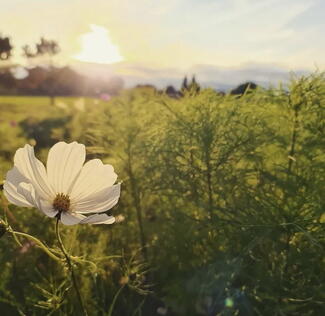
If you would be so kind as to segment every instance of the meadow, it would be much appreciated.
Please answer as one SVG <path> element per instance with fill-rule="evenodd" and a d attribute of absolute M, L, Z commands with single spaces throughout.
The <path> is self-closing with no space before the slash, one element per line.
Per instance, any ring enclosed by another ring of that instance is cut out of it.
<path fill-rule="evenodd" d="M 318 72 L 306 77 L 292 78 L 288 87 L 260 88 L 240 96 L 224 95 L 210 89 L 187 91 L 183 97 L 173 98 L 145 87 L 126 90 L 109 100 L 73 97 L 69 98 L 55 97 L 55 106 L 45 97 L 0 96 L 0 185 L 11 167 L 15 151 L 27 143 L 35 146 L 37 156 L 44 162 L 49 148 L 58 141 L 77 141 L 86 145 L 87 159 L 98 158 L 114 166 L 122 185 L 121 200 L 110 212 L 118 218 L 114 225 L 88 225 L 62 226 L 63 243 L 76 259 L 74 266 L 82 297 L 89 315 L 112 316 L 153 315 L 188 316 L 243 315 L 280 316 L 325 315 L 324 239 L 325 129 L 325 75 Z M 0 315 L 82 315 L 65 264 L 54 260 L 33 240 L 11 231 L 23 232 L 36 237 L 54 251 L 58 249 L 54 231 L 55 221 L 36 210 L 9 205 L 1 190 L 0 199 L 1 238 L 0 243 Z"/>

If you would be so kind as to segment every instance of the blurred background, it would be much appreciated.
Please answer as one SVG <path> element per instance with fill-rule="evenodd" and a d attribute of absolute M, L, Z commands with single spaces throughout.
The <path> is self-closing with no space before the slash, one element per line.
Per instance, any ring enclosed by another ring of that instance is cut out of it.
<path fill-rule="evenodd" d="M 179 88 L 183 77 L 196 75 L 202 85 L 221 90 L 228 90 L 246 81 L 253 81 L 263 86 L 267 86 L 288 80 L 290 72 L 304 74 L 324 67 L 323 53 L 325 44 L 321 39 L 325 28 L 323 16 L 325 8 L 323 1 L 317 0 L 304 1 L 250 0 L 205 0 L 201 1 L 181 0 L 150 1 L 142 0 L 131 2 L 126 0 L 116 1 L 95 0 L 90 4 L 86 0 L 55 1 L 49 0 L 45 1 L 35 0 L 30 1 L 14 0 L 2 2 L 0 23 L 1 39 L 1 62 L 4 73 L 6 65 L 12 68 L 11 74 L 20 81 L 10 86 L 19 93 L 25 92 L 40 94 L 43 90 L 35 90 L 36 80 L 46 76 L 45 69 L 53 67 L 52 71 L 56 70 L 55 82 L 60 83 L 59 77 L 74 78 L 81 83 L 60 90 L 61 94 L 92 94 L 105 89 L 112 91 L 142 83 L 152 84 L 163 90 L 168 84 Z M 9 80 L 3 72 L 1 79 L 2 85 Z M 23 79 L 34 82 L 34 91 Z M 90 79 L 98 88 L 91 86 Z"/>
<path fill-rule="evenodd" d="M 7 171 L 12 167 L 15 151 L 27 143 L 35 146 L 36 155 L 45 163 L 49 147 L 59 141 L 79 141 L 87 146 L 87 159 L 98 158 L 113 165 L 122 183 L 121 201 L 111 211 L 117 218 L 115 225 L 62 227 L 63 240 L 70 252 L 89 260 L 74 266 L 89 315 L 126 316 L 155 315 L 178 316 L 271 315 L 321 315 L 325 314 L 324 241 L 325 130 L 324 21 L 325 3 L 321 0 L 156 0 L 92 0 L 3 0 L 0 6 L 0 182 L 1 190 Z M 66 269 L 43 253 L 32 240 L 21 237 L 17 240 L 0 228 L 0 305 L 1 315 L 81 315 Z M 31 234 L 57 250 L 53 222 L 36 210 L 9 205 L 0 190 L 0 220 L 7 220 L 13 229 Z"/>

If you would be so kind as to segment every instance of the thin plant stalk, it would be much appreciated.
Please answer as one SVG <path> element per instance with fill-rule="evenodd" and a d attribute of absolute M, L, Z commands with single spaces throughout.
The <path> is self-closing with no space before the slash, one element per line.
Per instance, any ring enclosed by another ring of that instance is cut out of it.
<path fill-rule="evenodd" d="M 295 153 L 295 149 L 297 140 L 298 126 L 299 125 L 298 112 L 299 111 L 297 105 L 294 109 L 294 122 L 292 134 L 291 139 L 290 149 L 288 157 L 288 172 L 287 170 L 288 175 L 291 174 L 293 161 Z"/>
<path fill-rule="evenodd" d="M 144 230 L 142 211 L 142 209 L 139 194 L 139 190 L 138 188 L 136 179 L 133 172 L 131 155 L 130 144 L 129 144 L 127 152 L 128 154 L 128 165 L 127 170 L 130 180 L 131 189 L 131 193 L 134 203 L 136 211 L 139 230 L 140 236 L 140 240 L 142 252 L 144 259 L 148 262 L 147 244 L 146 240 L 146 236 Z"/>
<path fill-rule="evenodd" d="M 75 275 L 71 261 L 70 256 L 67 252 L 64 246 L 60 235 L 59 228 L 59 217 L 57 217 L 56 226 L 55 228 L 57 240 L 58 240 L 59 246 L 61 250 L 64 255 L 70 272 L 73 285 L 74 288 L 78 298 L 79 303 L 84 315 L 87 316 L 88 316 L 88 314 L 84 306 L 84 304 L 78 287 Z"/>
<path fill-rule="evenodd" d="M 60 261 L 60 258 L 58 257 L 49 250 L 47 246 L 38 239 L 35 237 L 25 233 L 21 232 L 13 231 L 9 231 L 13 234 L 14 238 L 16 235 L 24 237 L 29 239 L 33 241 L 43 250 L 53 259 L 57 261 Z M 20 242 L 19 244 L 21 245 Z"/>
<path fill-rule="evenodd" d="M 124 287 L 124 284 L 123 287 L 122 285 L 116 293 L 111 304 L 108 312 L 108 316 L 112 316 L 113 310 L 115 306 L 116 301 Z"/>

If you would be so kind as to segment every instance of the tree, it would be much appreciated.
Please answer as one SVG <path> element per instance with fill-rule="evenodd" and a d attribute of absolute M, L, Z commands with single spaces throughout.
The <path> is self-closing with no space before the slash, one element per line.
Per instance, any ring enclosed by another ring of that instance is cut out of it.
<path fill-rule="evenodd" d="M 51 58 L 60 52 L 60 48 L 57 42 L 53 40 L 48 40 L 42 37 L 41 36 L 40 42 L 35 44 L 35 48 L 33 49 L 28 45 L 24 45 L 22 48 L 23 52 L 23 56 L 27 58 L 47 57 Z M 50 63 L 53 63 L 52 62 L 50 59 Z"/>
<path fill-rule="evenodd" d="M 171 85 L 170 85 L 166 87 L 165 92 L 169 97 L 174 98 L 178 98 L 182 96 L 182 94 Z"/>
<path fill-rule="evenodd" d="M 200 91 L 200 86 L 197 82 L 195 78 L 195 75 L 193 75 L 192 80 L 188 88 L 188 92 L 189 91 L 191 95 L 197 95 Z"/>
<path fill-rule="evenodd" d="M 192 79 L 189 85 L 187 81 L 187 76 L 184 77 L 181 88 L 181 93 L 184 95 L 188 94 L 192 96 L 197 95 L 200 91 L 200 86 L 197 82 L 195 78 L 195 75 L 193 75 Z"/>
<path fill-rule="evenodd" d="M 8 37 L 0 37 L 0 60 L 9 60 L 12 54 L 12 51 L 13 47 L 10 42 L 10 38 Z"/>
<path fill-rule="evenodd" d="M 35 48 L 33 49 L 28 45 L 22 46 L 23 53 L 23 57 L 24 55 L 27 59 L 38 58 L 45 58 L 45 63 L 48 68 L 49 75 L 46 81 L 47 89 L 49 94 L 51 105 L 55 104 L 54 103 L 55 83 L 55 69 L 53 65 L 53 56 L 57 55 L 60 51 L 60 48 L 57 42 L 53 40 L 49 40 L 42 37 L 39 42 L 35 44 Z"/>
<path fill-rule="evenodd" d="M 47 40 L 42 37 L 40 40 L 40 43 L 36 44 L 36 48 L 37 52 L 36 52 L 38 56 L 45 56 L 43 55 L 53 56 L 59 53 L 60 52 L 60 48 L 57 42 L 53 40 Z"/>
<path fill-rule="evenodd" d="M 181 88 L 181 92 L 183 93 L 188 90 L 187 76 L 185 76 L 182 83 Z"/>
<path fill-rule="evenodd" d="M 35 53 L 33 53 L 29 45 L 24 45 L 22 48 L 23 52 L 23 56 L 29 59 L 30 58 L 31 58 L 35 57 Z"/>
<path fill-rule="evenodd" d="M 246 82 L 242 84 L 241 84 L 235 88 L 236 89 L 231 90 L 230 94 L 233 95 L 237 95 L 241 96 L 247 93 L 251 92 L 257 88 L 257 85 L 253 82 Z"/>

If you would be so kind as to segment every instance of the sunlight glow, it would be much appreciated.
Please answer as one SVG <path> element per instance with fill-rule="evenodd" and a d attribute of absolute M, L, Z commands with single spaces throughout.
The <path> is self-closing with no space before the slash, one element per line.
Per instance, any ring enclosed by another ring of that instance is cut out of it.
<path fill-rule="evenodd" d="M 120 54 L 119 50 L 117 46 L 113 44 L 109 36 L 109 32 L 106 28 L 96 25 L 92 24 L 90 25 L 91 31 L 80 36 L 81 45 L 81 49 L 79 53 L 72 57 L 80 61 L 94 63 L 109 64 L 119 62 L 123 60 L 123 58 Z"/>

